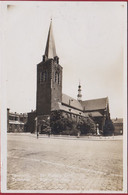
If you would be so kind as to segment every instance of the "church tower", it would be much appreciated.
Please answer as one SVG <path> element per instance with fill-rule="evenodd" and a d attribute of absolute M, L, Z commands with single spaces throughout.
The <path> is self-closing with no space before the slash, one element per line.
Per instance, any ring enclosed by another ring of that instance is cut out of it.
<path fill-rule="evenodd" d="M 37 66 L 37 93 L 36 106 L 37 116 L 50 115 L 50 114 L 52 110 L 56 110 L 58 103 L 62 101 L 62 68 L 59 64 L 59 59 L 56 53 L 55 43 L 54 40 L 52 26 L 52 21 L 51 21 L 49 29 L 48 36 L 46 44 L 45 53 L 43 56 L 42 62 L 40 62 Z"/>
<path fill-rule="evenodd" d="M 81 87 L 80 83 L 79 82 L 78 91 L 77 100 L 80 101 L 82 100 Z"/>

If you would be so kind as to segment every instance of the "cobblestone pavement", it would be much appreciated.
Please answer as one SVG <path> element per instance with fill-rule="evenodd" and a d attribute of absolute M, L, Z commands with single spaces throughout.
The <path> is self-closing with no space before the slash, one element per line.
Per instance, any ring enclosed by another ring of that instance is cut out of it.
<path fill-rule="evenodd" d="M 7 189 L 10 190 L 53 190 L 51 191 L 60 190 L 68 191 L 73 190 L 78 190 L 79 192 L 92 191 L 119 191 L 123 190 L 123 140 L 100 140 L 60 139 L 56 139 L 45 137 L 36 138 L 36 135 L 26 134 L 8 134 L 8 144 L 7 177 Z"/>

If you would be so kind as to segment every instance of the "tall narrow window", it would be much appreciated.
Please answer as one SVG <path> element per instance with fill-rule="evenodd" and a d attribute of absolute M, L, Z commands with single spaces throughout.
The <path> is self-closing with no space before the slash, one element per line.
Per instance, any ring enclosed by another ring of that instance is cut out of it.
<path fill-rule="evenodd" d="M 60 76 L 58 72 L 58 85 L 60 83 L 60 79 L 59 76 Z"/>
<path fill-rule="evenodd" d="M 57 72 L 55 72 L 55 82 L 57 82 Z"/>
<path fill-rule="evenodd" d="M 41 84 L 44 80 L 44 76 L 42 71 L 40 74 L 40 82 Z"/>
<path fill-rule="evenodd" d="M 45 72 L 41 72 L 40 75 L 40 83 L 47 81 L 47 77 L 48 77 L 47 75 L 47 71 L 43 71 Z"/>
<path fill-rule="evenodd" d="M 47 71 L 45 71 L 44 74 L 44 81 L 48 80 L 47 79 Z"/>

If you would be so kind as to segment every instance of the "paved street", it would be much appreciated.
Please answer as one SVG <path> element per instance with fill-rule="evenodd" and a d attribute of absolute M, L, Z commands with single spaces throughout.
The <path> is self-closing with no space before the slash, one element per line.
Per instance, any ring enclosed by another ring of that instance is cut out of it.
<path fill-rule="evenodd" d="M 37 140 L 36 135 L 30 134 L 8 134 L 8 146 L 7 181 L 7 189 L 10 190 L 53 190 L 51 191 L 60 190 L 68 191 L 73 190 L 78 190 L 79 192 L 90 191 L 118 191 L 123 190 L 123 157 L 122 153 L 123 149 L 123 143 L 122 139 L 118 139 L 114 138 L 110 139 L 95 139 L 87 138 L 89 139 L 69 138 L 58 138 L 52 137 L 42 136 Z"/>

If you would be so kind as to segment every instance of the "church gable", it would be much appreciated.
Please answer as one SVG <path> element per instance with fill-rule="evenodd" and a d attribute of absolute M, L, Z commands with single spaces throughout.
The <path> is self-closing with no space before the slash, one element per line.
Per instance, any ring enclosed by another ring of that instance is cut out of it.
<path fill-rule="evenodd" d="M 108 103 L 108 98 L 106 98 L 108 97 L 104 98 L 89 100 L 81 101 L 81 104 L 85 112 L 86 111 L 92 111 L 99 110 L 103 110 L 107 107 Z"/>

